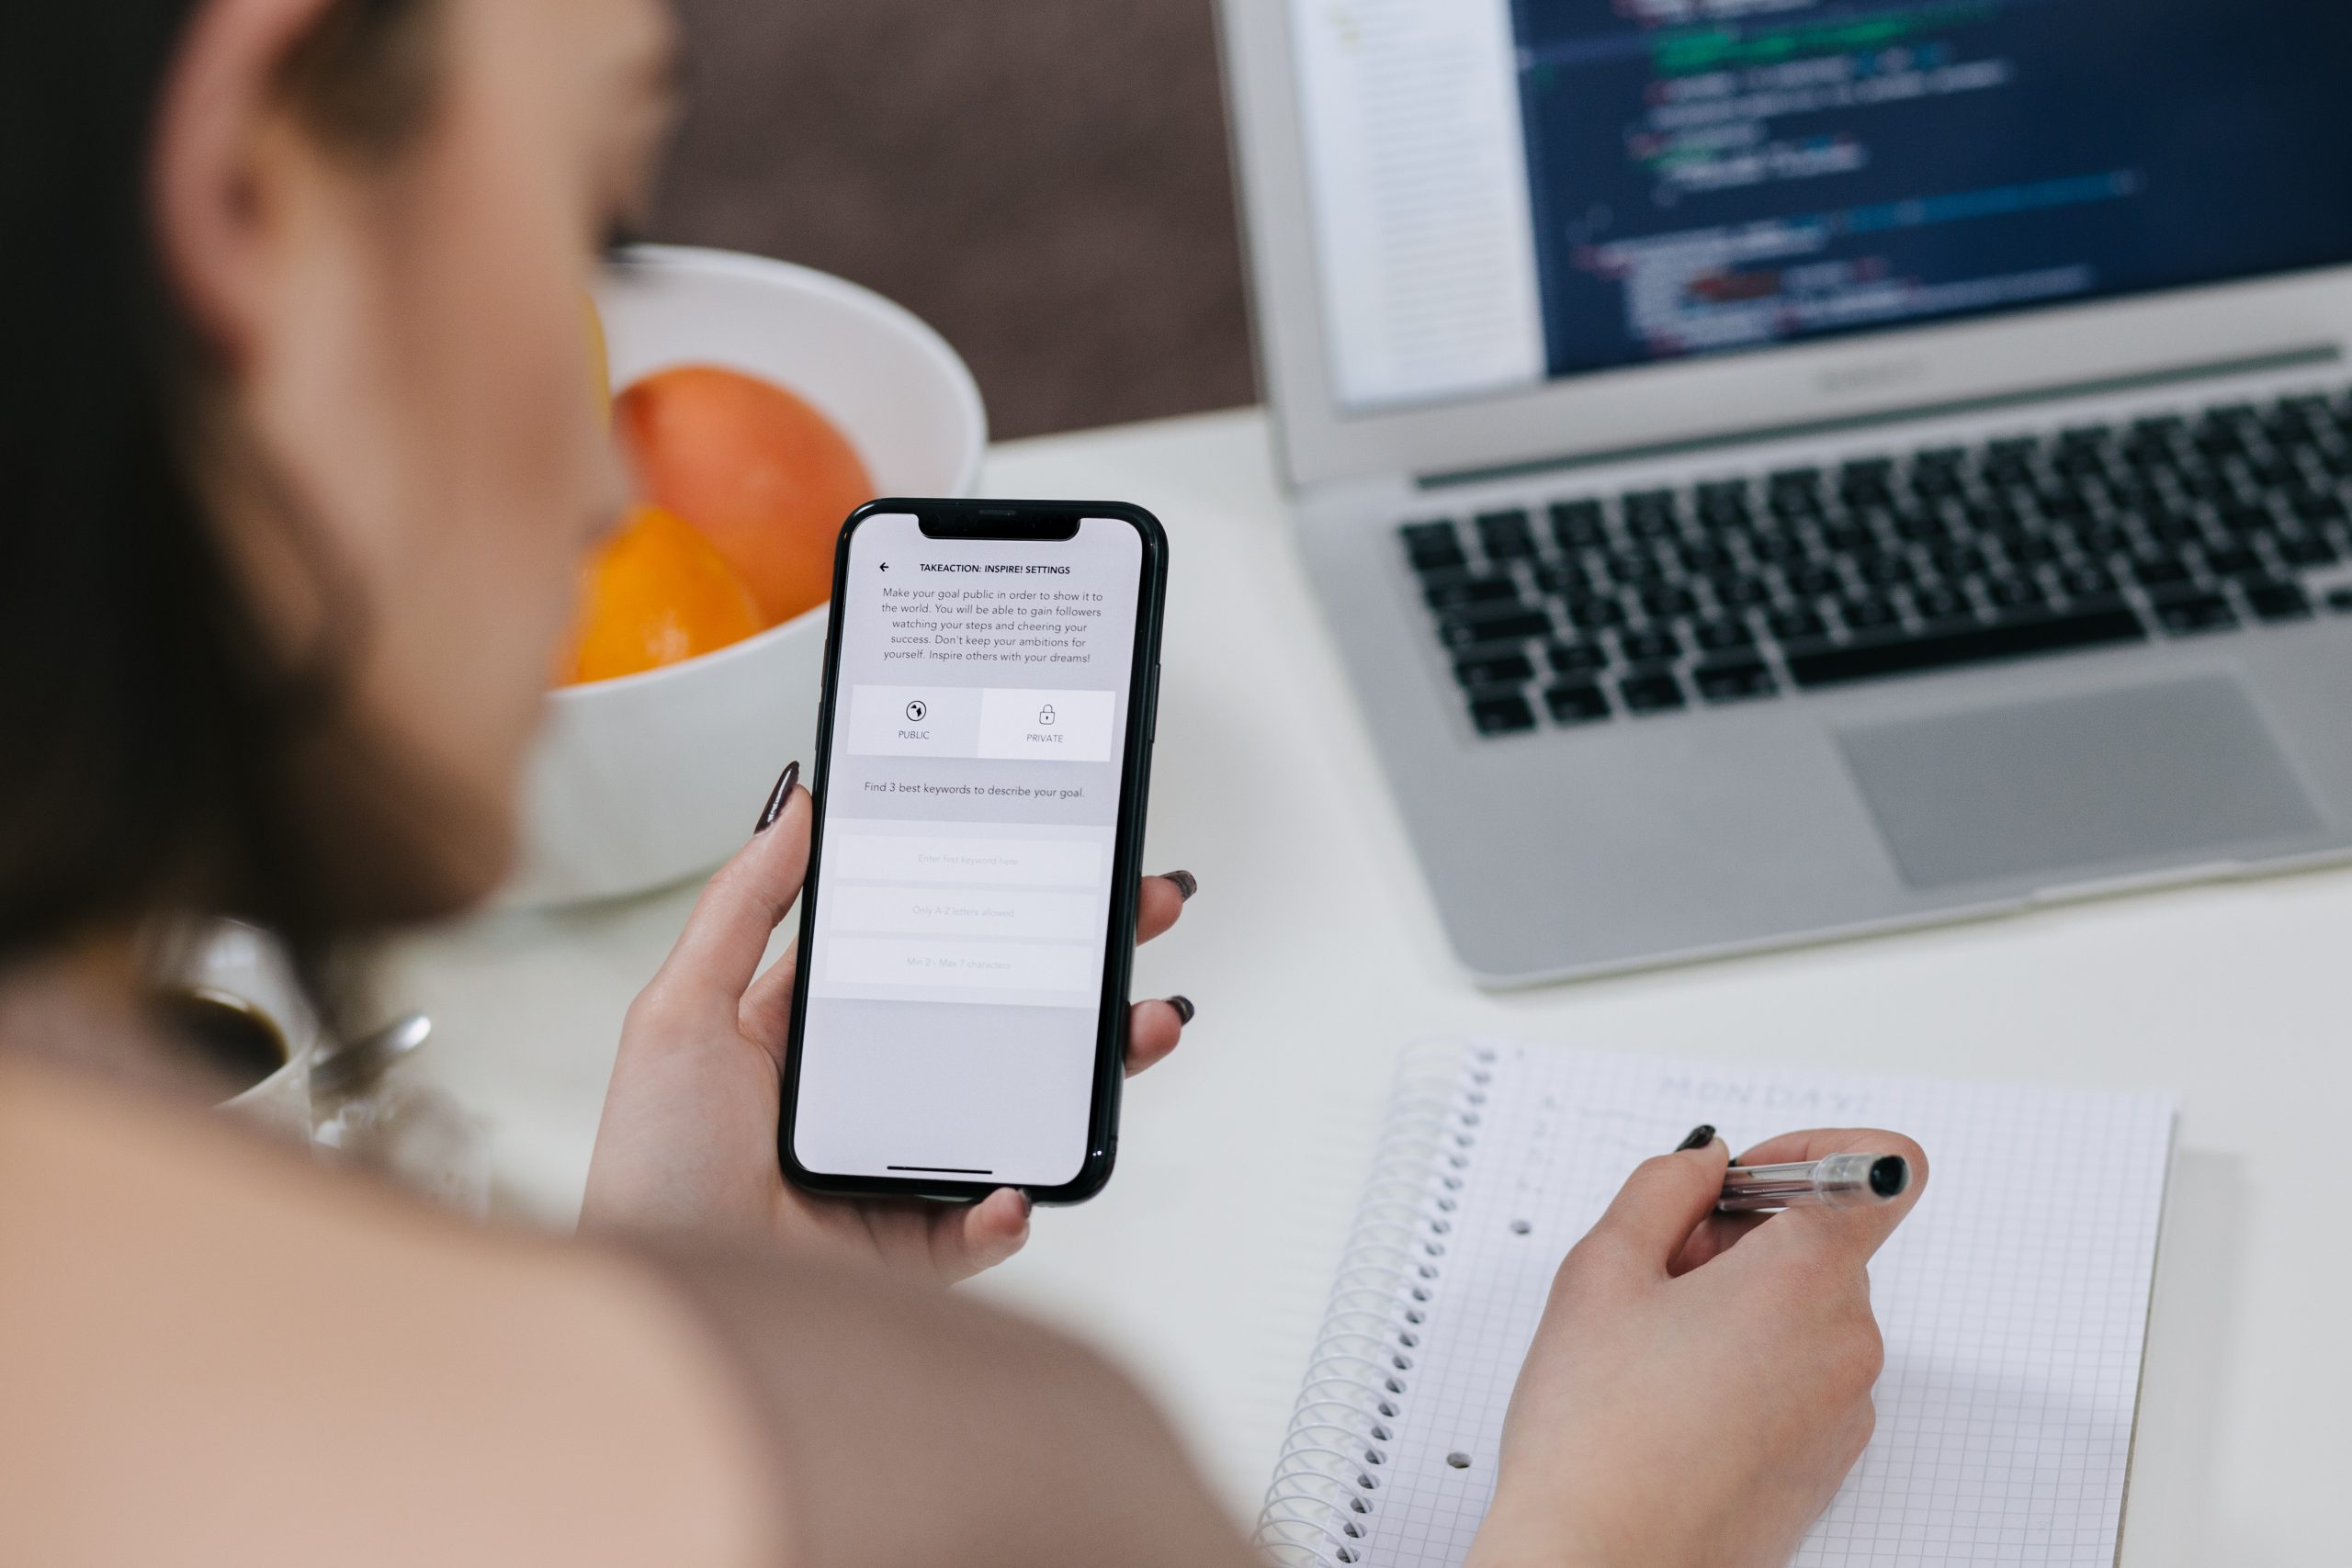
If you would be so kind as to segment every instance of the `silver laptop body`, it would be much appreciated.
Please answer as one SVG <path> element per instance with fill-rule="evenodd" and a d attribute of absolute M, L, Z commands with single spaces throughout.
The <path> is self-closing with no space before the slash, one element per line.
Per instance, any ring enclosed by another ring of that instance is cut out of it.
<path fill-rule="evenodd" d="M 2283 5 L 2256 29 L 2214 0 L 2203 28 L 2115 46 L 2136 13 L 2125 0 L 1977 6 L 1848 6 L 1770 0 L 1221 0 L 1262 372 L 1304 553 L 1459 959 L 1497 986 L 1575 976 L 2342 858 L 2352 844 L 2352 163 L 2308 149 L 2352 67 L 2352 20 L 2322 5 Z M 2125 76 L 2076 78 L 2093 58 Z"/>

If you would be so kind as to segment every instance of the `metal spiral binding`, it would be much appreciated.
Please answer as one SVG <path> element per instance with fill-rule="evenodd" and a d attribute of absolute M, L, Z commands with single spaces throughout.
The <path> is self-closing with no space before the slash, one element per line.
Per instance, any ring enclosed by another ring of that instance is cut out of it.
<path fill-rule="evenodd" d="M 1389 1109 L 1315 1348 L 1254 1536 L 1271 1561 L 1286 1568 L 1319 1568 L 1359 1562 L 1381 1519 L 1383 1476 L 1398 1420 L 1410 1404 L 1422 1326 L 1440 1293 L 1453 1213 L 1476 1136 L 1494 1052 L 1448 1043 L 1412 1048 L 1400 1059 Z"/>

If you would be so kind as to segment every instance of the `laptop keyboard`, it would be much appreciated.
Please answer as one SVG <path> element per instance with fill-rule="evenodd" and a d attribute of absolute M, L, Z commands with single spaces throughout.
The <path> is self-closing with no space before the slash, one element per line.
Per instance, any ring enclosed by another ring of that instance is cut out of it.
<path fill-rule="evenodd" d="M 2352 608 L 2352 574 L 2328 571 L 2352 556 L 2352 394 L 2219 406 L 2188 417 L 2164 416 L 1699 483 L 1407 523 L 1400 537 L 1476 730 L 1489 737 L 1743 703 L 1847 683 L 2154 639 L 2197 637 Z"/>

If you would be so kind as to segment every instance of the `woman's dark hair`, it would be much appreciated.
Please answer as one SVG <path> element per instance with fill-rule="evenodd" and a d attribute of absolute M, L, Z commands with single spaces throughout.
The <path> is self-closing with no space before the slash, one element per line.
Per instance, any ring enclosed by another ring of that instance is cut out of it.
<path fill-rule="evenodd" d="M 331 706 L 333 660 L 288 658 L 265 637 L 208 509 L 198 464 L 212 365 L 167 287 L 153 227 L 150 175 L 159 101 L 179 43 L 205 0 L 70 0 L 16 7 L 0 56 L 0 189 L 10 227 L 0 250 L 0 295 L 10 310 L 8 353 L 0 375 L 0 967 L 101 931 L 153 926 L 158 917 L 233 911 L 277 930 L 313 981 L 348 907 L 347 890 L 326 886 L 296 784 L 296 750 Z M 363 158 L 391 152 L 430 109 L 433 0 L 334 0 L 288 61 L 278 87 L 328 145 Z"/>

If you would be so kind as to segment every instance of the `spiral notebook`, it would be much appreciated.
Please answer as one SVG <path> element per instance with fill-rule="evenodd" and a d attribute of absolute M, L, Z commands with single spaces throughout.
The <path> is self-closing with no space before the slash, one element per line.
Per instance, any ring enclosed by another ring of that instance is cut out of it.
<path fill-rule="evenodd" d="M 1641 1159 L 1670 1148 L 1696 1122 L 1715 1122 L 1736 1146 L 1794 1127 L 1883 1124 L 1911 1134 L 1928 1150 L 1933 1178 L 1918 1207 L 1871 1264 L 1872 1299 L 1887 1345 L 1873 1441 L 1794 1559 L 1815 1568 L 2112 1563 L 2116 1556 L 2175 1111 L 2165 1098 L 1773 1070 L 1495 1042 L 1416 1049 L 1402 1061 L 1379 1149 L 1258 1530 L 1261 1543 L 1282 1564 L 1448 1568 L 1462 1562 L 1489 1499 L 1506 1407 L 1557 1264 Z"/>

